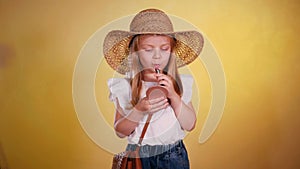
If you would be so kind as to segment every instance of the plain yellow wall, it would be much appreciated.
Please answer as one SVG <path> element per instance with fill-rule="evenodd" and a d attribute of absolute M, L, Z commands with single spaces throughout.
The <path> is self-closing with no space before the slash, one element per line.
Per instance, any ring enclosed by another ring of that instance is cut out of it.
<path fill-rule="evenodd" d="M 203 31 L 215 47 L 223 64 L 227 83 L 227 97 L 224 114 L 221 122 L 213 136 L 203 144 L 199 144 L 198 139 L 210 105 L 210 86 L 208 76 L 203 67 L 199 67 L 199 75 L 203 77 L 203 81 L 199 83 L 201 94 L 201 102 L 199 108 L 198 122 L 195 130 L 189 134 L 185 140 L 189 153 L 192 169 L 294 169 L 300 167 L 299 106 L 300 97 L 299 82 L 299 55 L 300 5 L 298 1 L 284 1 L 234 0 L 230 1 L 190 0 L 179 1 L 139 0 L 95 1 L 27 1 L 0 1 L 0 8 L 0 126 L 0 147 L 10 169 L 52 169 L 56 168 L 73 169 L 87 169 L 110 168 L 111 164 L 112 154 L 100 148 L 84 132 L 77 118 L 72 99 L 72 77 L 76 61 L 81 49 L 90 36 L 101 27 L 115 19 L 132 14 L 149 7 L 155 7 L 163 10 L 168 13 L 183 18 Z M 108 122 L 112 123 L 113 115 L 107 111 L 104 115 Z M 102 90 L 107 93 L 106 89 L 97 89 L 98 93 Z"/>

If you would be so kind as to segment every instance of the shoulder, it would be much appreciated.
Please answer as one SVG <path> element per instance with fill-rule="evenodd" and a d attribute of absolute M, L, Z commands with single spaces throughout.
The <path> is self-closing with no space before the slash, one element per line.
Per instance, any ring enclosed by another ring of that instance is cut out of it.
<path fill-rule="evenodd" d="M 192 84 L 194 80 L 192 75 L 185 74 L 181 74 L 180 77 L 183 85 L 185 85 Z"/>
<path fill-rule="evenodd" d="M 182 99 L 186 104 L 190 102 L 191 100 L 193 91 L 192 90 L 194 80 L 192 76 L 190 75 L 183 74 L 181 75 L 180 76 L 182 84 L 183 93 L 182 94 Z"/>
<path fill-rule="evenodd" d="M 109 87 L 113 87 L 125 85 L 128 86 L 126 85 L 130 85 L 129 79 L 121 78 L 111 78 L 109 79 L 108 79 L 107 83 Z"/>
<path fill-rule="evenodd" d="M 118 92 L 126 90 L 127 91 L 131 88 L 130 85 L 130 81 L 129 79 L 121 78 L 112 78 L 108 80 L 107 83 L 107 84 L 109 88 L 112 93 L 118 93 Z"/>
<path fill-rule="evenodd" d="M 131 90 L 130 82 L 129 79 L 121 78 L 112 78 L 108 80 L 107 83 L 110 93 L 110 99 L 113 100 L 117 97 L 127 99 L 128 96 Z"/>
<path fill-rule="evenodd" d="M 129 109 L 131 106 L 130 99 L 131 101 L 131 88 L 130 81 L 129 79 L 121 78 L 112 78 L 107 81 L 107 82 L 109 90 L 109 99 L 114 102 L 116 108 L 120 106 L 123 110 L 125 114 L 129 113 Z"/>

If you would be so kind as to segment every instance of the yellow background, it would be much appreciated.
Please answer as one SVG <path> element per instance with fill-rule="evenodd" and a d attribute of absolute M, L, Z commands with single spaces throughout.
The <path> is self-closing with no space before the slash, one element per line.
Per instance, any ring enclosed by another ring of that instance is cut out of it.
<path fill-rule="evenodd" d="M 203 67 L 199 67 L 199 74 L 203 76 L 203 80 L 200 84 L 201 103 L 199 109 L 198 122 L 195 130 L 189 134 L 185 140 L 193 169 L 294 169 L 300 167 L 299 106 L 300 97 L 299 82 L 299 41 L 300 20 L 299 3 L 295 1 L 262 1 L 256 0 L 208 1 L 189 0 L 176 1 L 167 0 L 163 1 L 153 0 L 88 1 L 31 1 L 0 1 L 0 117 L 0 155 L 2 166 L 6 162 L 10 169 L 51 169 L 55 168 L 80 169 L 110 168 L 111 164 L 112 154 L 103 150 L 90 140 L 81 127 L 74 110 L 72 99 L 72 78 L 76 60 L 82 47 L 90 36 L 101 27 L 110 22 L 121 17 L 133 14 L 145 8 L 154 7 L 161 9 L 168 13 L 185 19 L 203 31 L 216 48 L 224 67 L 227 84 L 227 98 L 223 117 L 214 135 L 205 144 L 199 144 L 198 138 L 210 105 L 210 94 L 209 79 Z M 105 118 L 112 122 L 112 114 L 105 113 Z"/>

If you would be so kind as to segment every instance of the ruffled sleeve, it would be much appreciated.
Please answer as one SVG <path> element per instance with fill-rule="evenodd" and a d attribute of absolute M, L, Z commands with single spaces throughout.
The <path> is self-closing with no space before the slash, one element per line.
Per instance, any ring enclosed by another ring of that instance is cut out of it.
<path fill-rule="evenodd" d="M 110 78 L 107 83 L 108 85 L 110 94 L 109 95 L 109 99 L 114 102 L 115 108 L 117 109 L 119 105 L 121 107 L 123 112 L 125 115 L 128 114 L 132 107 L 130 102 L 131 98 L 131 89 L 130 85 L 129 80 L 122 78 Z"/>
<path fill-rule="evenodd" d="M 180 75 L 182 83 L 183 89 L 182 100 L 185 101 L 183 102 L 187 104 L 187 103 L 191 102 L 192 96 L 193 90 L 192 92 L 193 82 L 194 80 L 192 76 L 190 75 Z"/>

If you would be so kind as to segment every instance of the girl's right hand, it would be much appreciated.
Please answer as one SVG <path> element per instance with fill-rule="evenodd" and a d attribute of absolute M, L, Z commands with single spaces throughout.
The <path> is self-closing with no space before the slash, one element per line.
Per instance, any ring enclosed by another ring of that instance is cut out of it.
<path fill-rule="evenodd" d="M 143 97 L 145 98 L 141 99 L 135 107 L 138 111 L 140 111 L 145 114 L 154 113 L 158 111 L 166 108 L 169 104 L 168 99 L 167 99 L 163 97 L 158 98 L 154 99 L 148 99 L 147 97 Z"/>

